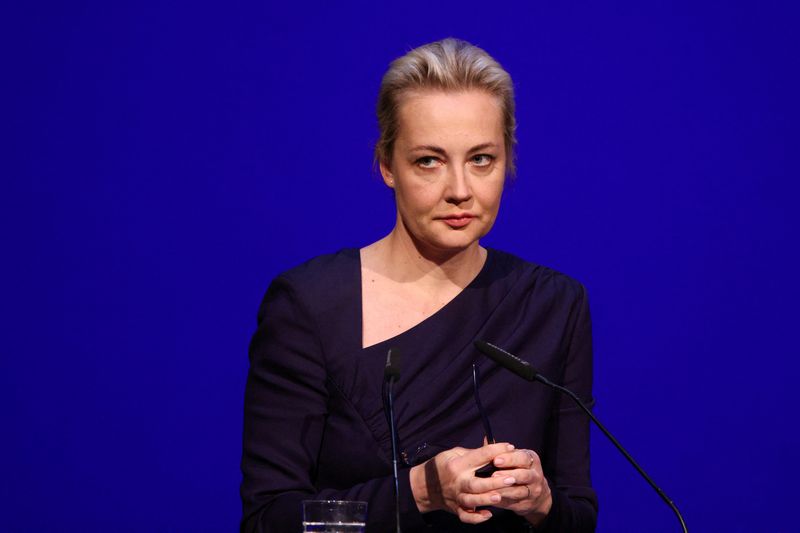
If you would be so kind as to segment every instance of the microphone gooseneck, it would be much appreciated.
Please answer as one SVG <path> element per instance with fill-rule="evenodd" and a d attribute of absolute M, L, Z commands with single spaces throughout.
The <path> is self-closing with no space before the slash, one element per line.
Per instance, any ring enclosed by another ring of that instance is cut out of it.
<path fill-rule="evenodd" d="M 484 435 L 488 444 L 493 444 L 496 442 L 494 436 L 489 420 L 480 398 L 479 388 L 479 366 L 473 362 L 472 367 L 473 387 L 474 399 L 484 427 Z M 493 461 L 490 462 L 476 470 L 474 476 L 482 478 L 487 478 L 492 476 L 499 468 L 495 466 Z"/>
<path fill-rule="evenodd" d="M 398 460 L 398 443 L 393 406 L 393 386 L 395 381 L 399 380 L 400 376 L 400 353 L 398 349 L 394 348 L 390 348 L 388 352 L 384 372 L 384 407 L 388 424 L 390 429 L 392 453 L 393 483 L 395 502 L 395 514 L 396 532 L 401 533 L 399 508 L 400 510 L 399 493 Z"/>
<path fill-rule="evenodd" d="M 527 362 L 500 348 L 485 341 L 478 340 L 473 343 L 479 351 L 496 362 L 501 366 L 528 381 L 538 381 L 570 397 L 589 417 L 656 492 L 670 508 L 678 518 L 684 533 L 688 531 L 684 520 L 676 505 L 652 479 L 624 448 L 619 442 L 603 425 L 594 415 L 591 411 L 579 398 L 574 392 L 549 380 L 542 375 Z"/>

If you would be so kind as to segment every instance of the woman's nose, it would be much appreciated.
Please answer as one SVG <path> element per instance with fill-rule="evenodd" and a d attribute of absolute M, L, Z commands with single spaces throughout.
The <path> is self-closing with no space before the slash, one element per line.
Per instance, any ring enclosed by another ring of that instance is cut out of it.
<path fill-rule="evenodd" d="M 446 196 L 446 200 L 451 203 L 459 204 L 469 200 L 472 196 L 471 189 L 469 185 L 468 177 L 463 166 L 458 166 L 454 165 L 449 167 L 448 180 L 448 187 Z"/>

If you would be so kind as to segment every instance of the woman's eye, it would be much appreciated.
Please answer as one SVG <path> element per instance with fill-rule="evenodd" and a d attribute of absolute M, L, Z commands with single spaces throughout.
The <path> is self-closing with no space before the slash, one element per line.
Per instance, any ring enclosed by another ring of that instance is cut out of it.
<path fill-rule="evenodd" d="M 484 167 L 489 166 L 492 162 L 494 158 L 487 154 L 480 154 L 473 156 L 472 161 L 473 165 L 479 167 Z"/>
<path fill-rule="evenodd" d="M 422 168 L 435 168 L 438 164 L 438 158 L 431 156 L 420 157 L 415 163 Z"/>

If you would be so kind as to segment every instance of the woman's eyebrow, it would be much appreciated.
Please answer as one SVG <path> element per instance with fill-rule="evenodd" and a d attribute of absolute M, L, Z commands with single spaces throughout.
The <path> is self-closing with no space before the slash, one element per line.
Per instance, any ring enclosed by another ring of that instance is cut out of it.
<path fill-rule="evenodd" d="M 443 155 L 447 152 L 442 148 L 438 146 L 434 145 L 419 145 L 410 149 L 411 152 L 420 151 L 431 151 Z M 487 149 L 496 149 L 498 145 L 495 143 L 488 142 L 477 145 L 469 149 L 468 153 L 474 152 Z"/>
<path fill-rule="evenodd" d="M 431 151 L 442 155 L 446 155 L 446 151 L 442 148 L 434 145 L 419 145 L 414 147 L 409 150 L 413 152 L 416 151 Z"/>
<path fill-rule="evenodd" d="M 468 153 L 479 151 L 487 149 L 495 149 L 499 146 L 498 145 L 490 142 L 491 143 L 483 143 L 475 146 L 470 149 Z"/>

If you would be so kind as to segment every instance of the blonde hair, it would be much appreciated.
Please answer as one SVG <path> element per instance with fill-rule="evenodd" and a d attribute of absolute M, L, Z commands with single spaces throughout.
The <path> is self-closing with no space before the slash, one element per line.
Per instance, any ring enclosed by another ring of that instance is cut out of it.
<path fill-rule="evenodd" d="M 403 93 L 417 89 L 430 89 L 448 91 L 460 91 L 470 89 L 483 90 L 497 98 L 502 112 L 507 173 L 513 175 L 515 171 L 516 122 L 513 83 L 509 74 L 484 50 L 465 41 L 452 38 L 442 40 L 421 46 L 394 60 L 383 77 L 378 97 L 376 109 L 380 135 L 375 147 L 375 163 L 386 162 L 390 164 L 395 141 L 398 133 L 398 109 Z"/>

